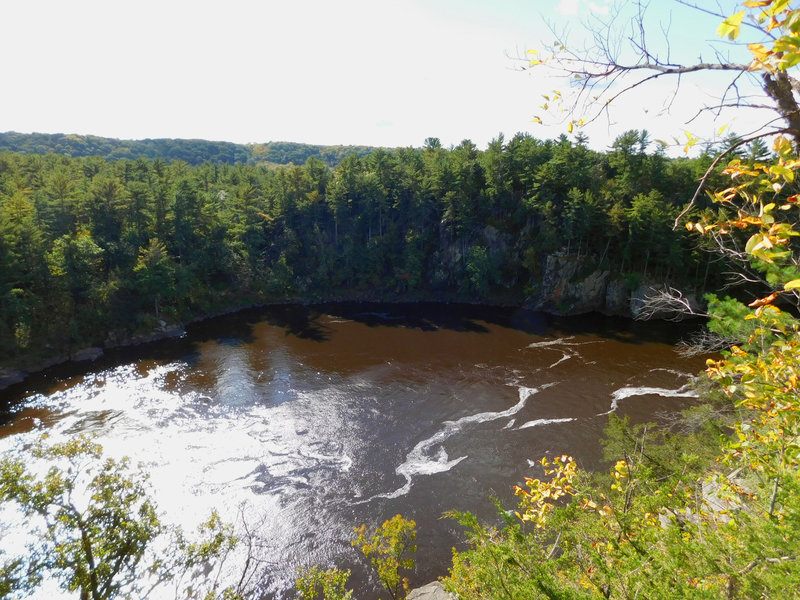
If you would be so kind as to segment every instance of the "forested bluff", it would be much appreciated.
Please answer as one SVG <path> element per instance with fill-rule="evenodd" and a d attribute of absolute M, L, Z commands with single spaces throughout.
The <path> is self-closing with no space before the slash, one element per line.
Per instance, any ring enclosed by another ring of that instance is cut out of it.
<path fill-rule="evenodd" d="M 1 134 L 0 153 L 0 365 L 8 369 L 28 369 L 79 355 L 81 349 L 132 343 L 202 316 L 265 303 L 341 300 L 409 301 L 418 300 L 462 301 L 517 305 L 564 314 L 597 311 L 631 316 L 634 300 L 651 287 L 670 285 L 699 297 L 717 288 L 721 274 L 699 238 L 672 224 L 687 204 L 718 148 L 693 158 L 671 158 L 641 130 L 620 135 L 605 153 L 590 149 L 584 136 L 543 141 L 526 134 L 494 139 L 484 151 L 468 140 L 446 149 L 433 137 L 420 148 L 332 148 L 285 144 L 282 166 L 259 155 L 256 148 L 196 140 L 161 140 L 161 156 L 152 155 L 153 145 L 84 136 Z M 104 156 L 72 156 L 67 138 L 91 140 L 91 148 L 106 148 Z M 743 159 L 763 159 L 764 147 L 757 144 L 741 151 Z M 701 199 L 694 207 L 694 216 L 713 209 Z M 123 146 L 131 158 L 118 157 Z"/>

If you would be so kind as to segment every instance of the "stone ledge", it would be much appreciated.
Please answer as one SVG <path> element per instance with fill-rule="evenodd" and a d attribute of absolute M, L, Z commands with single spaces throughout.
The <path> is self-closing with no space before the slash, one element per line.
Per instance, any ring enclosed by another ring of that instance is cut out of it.
<path fill-rule="evenodd" d="M 457 600 L 456 596 L 446 591 L 442 583 L 438 581 L 435 581 L 416 589 L 412 590 L 407 596 L 407 600 Z"/>

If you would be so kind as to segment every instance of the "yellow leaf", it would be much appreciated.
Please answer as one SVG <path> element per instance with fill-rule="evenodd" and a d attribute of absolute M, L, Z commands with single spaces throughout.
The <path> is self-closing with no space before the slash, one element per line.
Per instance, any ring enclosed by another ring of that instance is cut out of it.
<path fill-rule="evenodd" d="M 744 10 L 743 10 L 727 18 L 719 25 L 717 32 L 720 37 L 726 37 L 731 40 L 735 40 L 738 36 L 741 29 L 741 25 L 745 12 Z"/>
<path fill-rule="evenodd" d="M 748 0 L 744 2 L 743 1 L 743 5 L 747 7 L 754 8 L 760 7 L 767 6 L 771 4 L 772 0 Z"/>
<path fill-rule="evenodd" d="M 779 154 L 783 156 L 792 153 L 792 145 L 786 137 L 781 135 L 776 138 L 773 144 L 773 149 Z"/>
<path fill-rule="evenodd" d="M 571 121 L 568 125 L 567 130 L 568 128 L 568 132 L 572 133 L 573 129 L 573 124 Z"/>
<path fill-rule="evenodd" d="M 787 290 L 797 289 L 800 288 L 800 279 L 795 279 L 793 280 L 788 282 L 784 285 L 784 289 Z"/>
<path fill-rule="evenodd" d="M 748 48 L 759 61 L 763 60 L 767 57 L 773 53 L 769 50 L 761 44 L 757 43 L 748 43 Z"/>
<path fill-rule="evenodd" d="M 774 292 L 768 296 L 763 298 L 758 299 L 748 304 L 748 307 L 755 308 L 769 304 L 775 301 L 781 292 L 777 291 L 779 292 Z"/>
<path fill-rule="evenodd" d="M 536 116 L 532 118 L 532 122 L 533 122 L 541 124 L 542 123 L 542 119 L 540 117 Z"/>
<path fill-rule="evenodd" d="M 770 7 L 767 12 L 772 15 L 777 15 L 789 5 L 791 0 L 773 0 Z"/>

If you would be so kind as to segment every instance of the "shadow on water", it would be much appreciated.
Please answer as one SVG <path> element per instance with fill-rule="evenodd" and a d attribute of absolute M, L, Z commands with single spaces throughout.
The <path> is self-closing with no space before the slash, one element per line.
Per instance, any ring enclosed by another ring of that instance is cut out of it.
<path fill-rule="evenodd" d="M 297 305 L 277 305 L 265 307 L 249 309 L 195 323 L 186 330 L 194 342 L 215 341 L 222 344 L 231 345 L 248 344 L 254 342 L 253 329 L 257 324 L 262 323 L 285 330 L 285 335 L 318 342 L 325 342 L 330 339 L 331 329 L 318 321 L 325 312 L 323 307 L 312 307 Z"/>
<path fill-rule="evenodd" d="M 264 323 L 283 330 L 285 336 L 322 344 L 331 340 L 335 332 L 323 320 L 327 316 L 355 321 L 371 328 L 384 327 L 408 328 L 423 331 L 449 330 L 457 332 L 490 333 L 487 325 L 502 327 L 540 336 L 567 336 L 591 333 L 600 337 L 625 343 L 640 344 L 655 341 L 678 343 L 703 325 L 697 321 L 680 323 L 662 322 L 640 322 L 620 317 L 610 317 L 595 313 L 577 316 L 559 317 L 528 309 L 465 304 L 428 302 L 387 304 L 350 302 L 312 305 L 274 305 L 249 309 L 200 321 L 187 327 L 187 335 L 181 338 L 157 341 L 137 346 L 107 350 L 104 356 L 95 361 L 83 363 L 66 362 L 32 375 L 24 381 L 0 391 L 0 424 L 8 421 L 18 399 L 31 390 L 46 388 L 64 379 L 76 377 L 131 361 L 170 360 L 179 357 L 192 366 L 199 360 L 198 346 L 207 342 L 233 347 L 251 344 L 255 341 L 255 327 Z"/>
<path fill-rule="evenodd" d="M 369 303 L 318 304 L 314 309 L 320 313 L 356 321 L 370 327 L 401 327 L 429 331 L 444 329 L 459 332 L 490 333 L 485 324 L 502 327 L 540 336 L 550 335 L 565 336 L 592 333 L 606 339 L 627 343 L 639 344 L 653 342 L 677 343 L 702 326 L 701 320 L 689 320 L 680 323 L 660 321 L 638 321 L 623 317 L 608 316 L 597 313 L 569 316 L 557 316 L 530 309 L 451 303 L 405 303 L 391 304 Z"/>
<path fill-rule="evenodd" d="M 429 303 L 406 303 L 392 304 L 370 303 L 322 304 L 315 309 L 329 315 L 358 322 L 369 327 L 400 327 L 425 331 L 444 329 L 460 332 L 489 333 L 489 329 L 477 321 L 488 321 L 483 317 L 483 312 L 490 312 L 492 308 L 455 304 Z"/>

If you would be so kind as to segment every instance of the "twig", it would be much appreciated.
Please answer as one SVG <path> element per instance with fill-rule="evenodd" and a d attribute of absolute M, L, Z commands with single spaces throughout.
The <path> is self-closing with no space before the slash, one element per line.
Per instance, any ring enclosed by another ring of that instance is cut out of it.
<path fill-rule="evenodd" d="M 783 133 L 787 133 L 791 131 L 789 128 L 783 128 L 772 131 L 765 132 L 740 140 L 733 144 L 726 150 L 716 157 L 704 174 L 699 183 L 692 198 L 687 206 L 676 218 L 674 222 L 673 230 L 677 229 L 680 221 L 691 209 L 702 191 L 704 190 L 706 183 L 710 175 L 720 162 L 734 150 L 740 146 L 762 138 Z"/>

